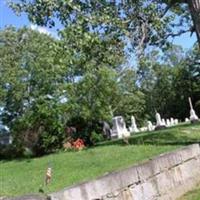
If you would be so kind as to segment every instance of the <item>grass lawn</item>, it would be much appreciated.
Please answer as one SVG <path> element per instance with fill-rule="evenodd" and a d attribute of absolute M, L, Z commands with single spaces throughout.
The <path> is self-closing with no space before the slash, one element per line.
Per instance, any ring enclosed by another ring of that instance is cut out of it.
<path fill-rule="evenodd" d="M 200 200 L 200 184 L 196 189 L 191 191 L 187 193 L 178 200 Z"/>
<path fill-rule="evenodd" d="M 183 125 L 159 131 L 148 133 L 137 134 L 129 138 L 130 145 L 124 145 L 122 140 L 109 141 L 100 144 L 96 147 L 81 151 L 82 152 L 63 152 L 46 156 L 40 158 L 6 161 L 7 160 L 0 161 L 0 196 L 15 196 L 30 193 L 38 193 L 40 187 L 43 186 L 45 172 L 48 165 L 52 166 L 53 174 L 52 181 L 46 189 L 45 187 L 45 192 L 49 193 L 50 192 L 56 191 L 70 185 L 94 178 L 109 172 L 128 167 L 136 163 L 150 158 L 159 154 L 173 150 L 185 145 L 193 143 L 200 142 L 200 125 Z"/>

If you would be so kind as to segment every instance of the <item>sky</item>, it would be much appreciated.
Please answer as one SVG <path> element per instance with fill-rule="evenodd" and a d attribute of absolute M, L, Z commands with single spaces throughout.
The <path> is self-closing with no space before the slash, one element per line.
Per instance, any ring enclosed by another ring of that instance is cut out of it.
<path fill-rule="evenodd" d="M 7 0 L 0 0 L 0 29 L 2 29 L 6 27 L 7 26 L 11 25 L 18 28 L 25 26 L 26 26 L 43 33 L 50 34 L 55 37 L 57 36 L 57 33 L 56 28 L 52 29 L 51 29 L 44 27 L 40 27 L 36 25 L 34 25 L 28 20 L 28 16 L 26 14 L 22 13 L 21 16 L 17 16 L 12 10 L 12 9 L 9 8 L 6 3 Z M 60 24 L 56 24 L 58 25 L 57 28 L 61 26 Z M 16 0 L 12 0 L 14 1 Z"/>
<path fill-rule="evenodd" d="M 55 37 L 57 36 L 56 29 L 56 28 L 53 29 L 49 29 L 45 27 L 39 27 L 35 25 L 31 24 L 31 23 L 28 19 L 27 15 L 25 14 L 20 15 L 22 16 L 16 16 L 14 12 L 7 6 L 6 1 L 7 0 L 0 0 L 0 29 L 2 29 L 6 26 L 12 25 L 18 28 L 25 26 L 27 26 L 31 28 L 47 34 L 50 34 Z M 190 32 L 179 37 L 176 37 L 173 41 L 175 44 L 183 46 L 184 49 L 188 49 L 191 48 L 196 40 L 196 36 L 194 33 L 192 37 L 190 37 Z M 60 27 L 60 24 L 57 24 L 57 27 Z"/>

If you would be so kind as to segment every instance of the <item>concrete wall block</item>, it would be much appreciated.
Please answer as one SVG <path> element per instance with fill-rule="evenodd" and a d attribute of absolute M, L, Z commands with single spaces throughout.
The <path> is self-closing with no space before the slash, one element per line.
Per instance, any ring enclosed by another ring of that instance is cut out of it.
<path fill-rule="evenodd" d="M 121 187 L 119 188 L 125 187 L 132 184 L 136 183 L 140 180 L 139 179 L 137 172 L 137 168 L 138 167 L 134 166 L 128 169 L 122 170 L 118 172 L 117 171 L 118 177 L 118 185 L 119 183 Z"/>
<path fill-rule="evenodd" d="M 117 200 L 133 200 L 133 198 L 132 194 L 130 190 L 130 188 L 127 188 L 122 191 L 120 193 L 117 197 Z"/>
<path fill-rule="evenodd" d="M 65 200 L 77 200 L 79 199 L 84 200 L 88 199 L 87 192 L 86 194 L 83 188 L 84 187 L 82 184 L 81 186 L 69 189 L 69 190 L 64 191 L 63 195 Z"/>
<path fill-rule="evenodd" d="M 130 191 L 132 195 L 133 200 L 144 200 L 143 188 L 141 184 L 139 184 L 133 187 L 130 187 Z"/>
<path fill-rule="evenodd" d="M 155 179 L 153 181 L 153 179 L 150 181 L 148 181 L 142 184 L 143 197 L 144 200 L 151 200 L 155 199 L 155 196 L 156 198 L 159 194 L 157 183 Z"/>
<path fill-rule="evenodd" d="M 66 189 L 63 193 L 64 198 L 68 200 L 68 198 L 71 200 L 81 199 L 85 200 L 92 199 L 96 199 L 105 194 L 113 192 L 120 189 L 137 182 L 139 181 L 137 173 L 136 167 L 133 167 L 128 169 L 119 172 L 111 173 L 96 180 L 88 182 L 81 184 L 77 187 L 73 187 Z"/>
<path fill-rule="evenodd" d="M 179 155 L 181 156 L 182 162 L 183 162 L 189 159 L 197 156 L 200 155 L 200 149 L 199 144 L 192 144 L 194 145 L 190 145 L 184 148 L 180 151 L 178 151 Z"/>
<path fill-rule="evenodd" d="M 143 182 L 150 178 L 158 173 L 159 173 L 160 169 L 159 171 L 159 167 L 158 163 L 152 160 L 150 161 L 137 166 L 137 170 L 139 178 L 140 181 Z"/>
<path fill-rule="evenodd" d="M 160 171 L 163 171 L 172 167 L 178 165 L 182 162 L 182 160 L 179 154 L 177 153 L 179 152 L 175 152 L 173 153 L 169 153 L 161 156 L 157 158 L 156 157 L 156 161 L 159 163 L 159 167 Z"/>
<path fill-rule="evenodd" d="M 184 178 L 182 174 L 182 169 L 181 171 L 180 165 L 174 168 L 170 169 L 169 174 L 170 179 L 172 183 L 172 185 L 171 189 L 176 188 L 178 186 L 182 185 L 184 182 Z"/>
<path fill-rule="evenodd" d="M 155 178 L 154 176 L 155 182 L 155 187 L 157 187 L 158 192 L 159 190 L 158 194 L 161 195 L 162 195 L 169 192 L 174 186 L 174 184 L 171 173 L 169 172 L 171 171 L 165 171 L 165 172 L 158 174 Z"/>
<path fill-rule="evenodd" d="M 181 171 L 182 176 L 184 181 L 186 181 L 191 178 L 196 178 L 200 179 L 200 168 L 199 161 L 195 159 L 193 159 L 189 161 L 184 163 L 181 165 L 179 167 Z"/>
<path fill-rule="evenodd" d="M 103 178 L 98 179 L 95 181 L 91 182 L 91 184 L 89 185 L 95 185 L 96 190 L 98 194 L 104 194 L 109 193 L 114 191 L 119 190 L 122 188 L 124 188 L 139 181 L 137 173 L 136 167 L 132 167 L 132 168 L 127 169 L 119 171 L 119 172 L 112 173 L 102 177 Z M 92 186 L 88 186 L 91 187 L 92 189 Z"/>

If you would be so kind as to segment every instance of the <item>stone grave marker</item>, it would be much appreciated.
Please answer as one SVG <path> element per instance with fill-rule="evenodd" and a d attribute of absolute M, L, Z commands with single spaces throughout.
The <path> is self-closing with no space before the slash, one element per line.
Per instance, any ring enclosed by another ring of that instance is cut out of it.
<path fill-rule="evenodd" d="M 130 136 L 130 132 L 127 130 L 125 122 L 122 116 L 117 116 L 113 118 L 112 122 L 113 126 L 111 132 L 111 138 L 119 138 L 128 137 Z"/>

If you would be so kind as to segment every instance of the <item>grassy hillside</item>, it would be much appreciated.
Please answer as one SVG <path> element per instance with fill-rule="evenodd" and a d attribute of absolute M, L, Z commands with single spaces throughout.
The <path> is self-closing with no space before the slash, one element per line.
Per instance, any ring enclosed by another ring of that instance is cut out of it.
<path fill-rule="evenodd" d="M 15 196 L 30 193 L 38 193 L 39 189 L 42 187 L 47 193 L 59 190 L 65 187 L 82 181 L 91 179 L 109 172 L 130 166 L 136 163 L 150 158 L 159 154 L 173 150 L 185 145 L 193 143 L 200 142 L 200 125 L 190 126 L 192 125 L 183 125 L 159 131 L 148 133 L 137 134 L 129 138 L 130 145 L 125 145 L 122 140 L 109 141 L 100 144 L 96 147 L 84 150 L 80 152 L 62 152 L 57 154 L 53 154 L 39 158 L 7 161 L 6 160 L 0 161 L 0 196 Z M 49 164 L 53 170 L 53 177 L 51 182 L 47 188 L 43 187 L 45 171 Z"/>

